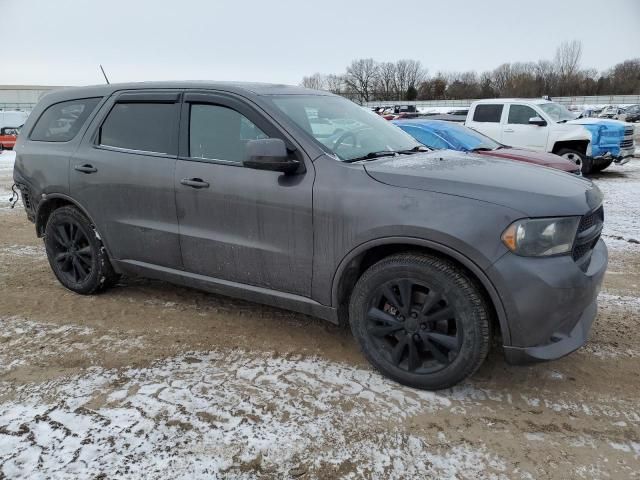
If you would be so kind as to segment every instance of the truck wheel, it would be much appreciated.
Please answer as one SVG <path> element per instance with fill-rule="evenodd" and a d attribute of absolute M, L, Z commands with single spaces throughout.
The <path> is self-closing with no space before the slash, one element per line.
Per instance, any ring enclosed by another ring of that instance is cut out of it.
<path fill-rule="evenodd" d="M 350 327 L 366 358 L 383 374 L 405 385 L 421 389 L 434 390 L 451 387 L 471 375 L 480 367 L 488 352 L 490 343 L 489 310 L 475 283 L 463 270 L 447 260 L 423 254 L 405 253 L 388 257 L 370 267 L 356 283 L 349 304 Z"/>
<path fill-rule="evenodd" d="M 117 282 L 119 275 L 115 273 L 102 243 L 96 234 L 90 222 L 76 207 L 66 206 L 55 210 L 49 218 L 45 230 L 44 240 L 47 256 L 51 267 L 55 275 L 63 286 L 79 294 L 92 294 L 107 288 Z"/>
<path fill-rule="evenodd" d="M 556 154 L 560 156 L 575 163 L 576 165 L 580 166 L 583 175 L 587 175 L 591 173 L 592 167 L 592 159 L 577 151 L 569 149 L 561 149 Z"/>

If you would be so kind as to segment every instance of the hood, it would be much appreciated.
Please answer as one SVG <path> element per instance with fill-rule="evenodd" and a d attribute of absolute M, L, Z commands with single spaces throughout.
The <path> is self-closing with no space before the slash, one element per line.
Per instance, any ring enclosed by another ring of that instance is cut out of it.
<path fill-rule="evenodd" d="M 566 172 L 574 172 L 581 169 L 576 164 L 557 155 L 545 152 L 534 151 L 507 147 L 491 151 L 481 151 L 476 153 L 481 155 L 515 160 L 539 165 L 557 169 Z"/>
<path fill-rule="evenodd" d="M 582 125 L 592 125 L 597 124 L 602 125 L 611 126 L 615 127 L 616 126 L 624 128 L 625 123 L 621 121 L 611 119 L 597 118 L 587 117 L 568 121 L 567 124 Z"/>
<path fill-rule="evenodd" d="M 448 150 L 441 150 L 420 154 L 386 157 L 363 163 L 366 172 L 375 180 L 392 186 L 449 194 L 497 204 L 517 210 L 529 217 L 582 215 L 600 206 L 603 198 L 599 189 L 589 180 L 562 172 L 525 163 Z"/>

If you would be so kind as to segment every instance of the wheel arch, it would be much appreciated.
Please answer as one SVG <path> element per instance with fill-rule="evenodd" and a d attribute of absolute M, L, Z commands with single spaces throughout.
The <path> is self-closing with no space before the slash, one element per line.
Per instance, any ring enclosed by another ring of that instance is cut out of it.
<path fill-rule="evenodd" d="M 331 296 L 332 305 L 338 310 L 338 316 L 341 321 L 346 319 L 346 310 L 351 292 L 361 274 L 370 266 L 387 256 L 402 252 L 415 251 L 436 255 L 454 262 L 465 270 L 471 277 L 477 281 L 482 289 L 488 303 L 492 307 L 505 344 L 510 344 L 510 333 L 505 310 L 497 290 L 491 281 L 480 267 L 465 255 L 445 245 L 425 239 L 412 237 L 387 237 L 366 242 L 351 250 L 339 264 L 333 278 Z"/>
<path fill-rule="evenodd" d="M 552 153 L 557 154 L 560 150 L 565 149 L 569 149 L 574 150 L 586 156 L 587 149 L 589 144 L 589 140 L 559 140 L 554 143 Z"/>
<path fill-rule="evenodd" d="M 38 205 L 35 216 L 36 235 L 40 238 L 44 235 L 45 228 L 50 215 L 57 209 L 64 206 L 72 206 L 78 209 L 84 215 L 88 218 L 90 222 L 102 243 L 106 251 L 109 258 L 113 258 L 101 232 L 99 230 L 90 214 L 81 204 L 71 197 L 67 195 L 58 193 L 48 194 L 42 199 Z"/>

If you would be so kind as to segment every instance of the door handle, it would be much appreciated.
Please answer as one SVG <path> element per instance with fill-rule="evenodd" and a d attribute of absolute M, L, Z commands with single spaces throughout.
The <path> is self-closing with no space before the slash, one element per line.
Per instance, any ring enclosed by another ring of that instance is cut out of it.
<path fill-rule="evenodd" d="M 208 188 L 209 187 L 209 183 L 205 181 L 200 178 L 191 178 L 189 179 L 183 179 L 179 182 L 183 185 L 198 189 L 204 188 Z"/>
<path fill-rule="evenodd" d="M 503 132 L 508 133 L 513 133 L 514 131 L 513 129 L 509 128 L 505 128 L 503 131 Z"/>
<path fill-rule="evenodd" d="M 83 165 L 75 165 L 74 168 L 77 171 L 89 174 L 97 172 L 97 168 L 96 168 L 89 164 L 85 164 Z"/>

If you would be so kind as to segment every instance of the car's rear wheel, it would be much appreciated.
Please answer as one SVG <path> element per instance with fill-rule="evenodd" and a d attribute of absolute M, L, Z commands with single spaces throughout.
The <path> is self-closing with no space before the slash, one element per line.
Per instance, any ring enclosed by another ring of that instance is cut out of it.
<path fill-rule="evenodd" d="M 556 154 L 574 163 L 580 167 L 583 175 L 587 175 L 591 173 L 592 169 L 592 160 L 581 153 L 577 151 L 569 149 L 561 149 Z"/>
<path fill-rule="evenodd" d="M 490 346 L 489 310 L 475 282 L 460 268 L 450 261 L 429 255 L 405 253 L 391 256 L 375 264 L 366 271 L 357 282 L 350 300 L 349 310 L 351 329 L 365 356 L 383 374 L 403 384 L 422 389 L 435 390 L 453 386 L 475 372 L 485 359 Z"/>
<path fill-rule="evenodd" d="M 76 207 L 66 206 L 55 210 L 48 219 L 45 230 L 44 240 L 47 256 L 51 267 L 58 280 L 68 289 L 80 294 L 92 294 L 111 286 L 116 283 L 119 277 L 114 271 L 103 245 L 90 222 Z"/>

